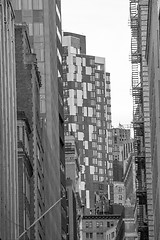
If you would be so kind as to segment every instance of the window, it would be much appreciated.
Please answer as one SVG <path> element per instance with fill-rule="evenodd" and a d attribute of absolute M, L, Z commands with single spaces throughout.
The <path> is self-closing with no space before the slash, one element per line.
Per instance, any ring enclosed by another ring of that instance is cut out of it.
<path fill-rule="evenodd" d="M 96 123 L 96 118 L 91 117 L 93 118 L 91 118 L 91 123 Z"/>
<path fill-rule="evenodd" d="M 100 222 L 100 227 L 103 227 L 103 222 Z"/>
<path fill-rule="evenodd" d="M 98 142 L 102 142 L 103 138 L 102 140 L 102 137 L 98 137 Z"/>
<path fill-rule="evenodd" d="M 102 98 L 101 97 L 97 97 L 97 102 L 101 102 L 102 100 Z"/>
<path fill-rule="evenodd" d="M 91 93 L 91 98 L 95 98 L 95 92 L 91 92 L 90 95 Z"/>
<path fill-rule="evenodd" d="M 92 142 L 92 147 L 95 147 L 93 148 L 97 147 L 97 143 L 96 142 Z"/>
<path fill-rule="evenodd" d="M 93 233 L 91 233 L 87 232 L 86 235 L 86 239 L 92 239 L 93 237 Z"/>
<path fill-rule="evenodd" d="M 113 231 L 111 234 L 111 238 L 114 238 L 115 233 Z"/>
<path fill-rule="evenodd" d="M 36 10 L 41 10 L 43 8 L 42 1 L 43 0 L 33 0 L 33 9 Z M 27 0 L 23 0 L 25 1 Z"/>
<path fill-rule="evenodd" d="M 97 156 L 97 151 L 95 150 L 93 150 L 93 156 Z"/>
<path fill-rule="evenodd" d="M 122 200 L 123 199 L 121 194 L 120 196 L 119 194 L 119 200 Z"/>
<path fill-rule="evenodd" d="M 98 158 L 102 158 L 102 153 L 101 152 L 97 152 L 99 153 L 97 154 Z"/>
<path fill-rule="evenodd" d="M 101 120 L 97 120 L 97 126 L 100 127 L 101 127 Z"/>
<path fill-rule="evenodd" d="M 98 145 L 97 148 L 98 150 L 102 150 L 102 145 Z"/>
<path fill-rule="evenodd" d="M 93 233 L 88 234 L 90 235 L 90 239 L 94 238 L 93 237 Z"/>
<path fill-rule="evenodd" d="M 101 113 L 99 112 L 96 113 L 97 118 L 100 118 L 101 117 Z"/>
<path fill-rule="evenodd" d="M 76 56 L 73 56 L 73 64 L 76 64 Z"/>
<path fill-rule="evenodd" d="M 15 10 L 21 10 L 22 8 L 22 4 L 21 0 L 15 0 Z"/>
<path fill-rule="evenodd" d="M 98 175 L 93 175 L 93 181 L 98 181 Z"/>
<path fill-rule="evenodd" d="M 91 106 L 95 106 L 95 100 L 91 100 Z"/>
<path fill-rule="evenodd" d="M 97 87 L 100 87 L 100 81 L 96 81 L 96 83 L 95 83 Z"/>
<path fill-rule="evenodd" d="M 43 23 L 34 23 L 34 32 L 35 36 L 43 36 Z"/>
<path fill-rule="evenodd" d="M 23 0 L 23 9 L 27 10 L 31 10 L 32 8 L 32 0 Z"/>
<path fill-rule="evenodd" d="M 90 59 L 90 65 L 94 65 L 94 59 Z"/>
<path fill-rule="evenodd" d="M 93 82 L 95 80 L 93 76 L 91 74 L 90 79 L 90 81 Z"/>
<path fill-rule="evenodd" d="M 100 159 L 98 162 L 98 166 L 102 166 L 102 161 Z"/>
<path fill-rule="evenodd" d="M 96 107 L 97 110 L 100 110 L 101 109 L 101 105 L 97 104 Z"/>
<path fill-rule="evenodd" d="M 100 178 L 99 176 L 99 181 L 102 182 L 104 181 L 104 177 L 102 175 Z"/>
<path fill-rule="evenodd" d="M 97 94 L 101 94 L 101 89 L 97 89 Z"/>
<path fill-rule="evenodd" d="M 90 221 L 89 224 L 89 228 L 92 228 L 92 221 Z"/>
<path fill-rule="evenodd" d="M 96 72 L 95 75 L 96 80 L 97 79 L 100 78 L 100 74 Z"/>
<path fill-rule="evenodd" d="M 97 159 L 96 158 L 92 158 L 92 160 L 93 164 L 97 164 Z"/>

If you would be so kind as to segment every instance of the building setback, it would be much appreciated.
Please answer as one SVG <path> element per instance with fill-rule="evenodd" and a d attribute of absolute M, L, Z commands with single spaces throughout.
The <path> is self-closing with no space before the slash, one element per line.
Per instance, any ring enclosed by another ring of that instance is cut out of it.
<path fill-rule="evenodd" d="M 73 132 L 75 137 L 78 141 L 80 152 L 80 163 L 82 168 L 81 175 L 81 180 L 82 202 L 84 206 L 85 214 L 95 214 L 96 208 L 96 196 L 99 196 L 99 200 L 102 196 L 110 199 L 110 184 L 113 180 L 112 161 L 111 115 L 110 100 L 110 75 L 105 73 L 105 58 L 86 55 L 85 50 L 85 36 L 72 33 L 64 33 L 63 40 L 63 64 L 64 96 L 65 131 L 66 132 Z"/>
<path fill-rule="evenodd" d="M 25 114 L 23 115 L 18 114 L 18 117 L 22 116 L 21 117 L 18 122 L 18 147 L 18 151 L 19 175 L 20 185 L 23 181 L 23 186 L 19 191 L 20 207 L 24 206 L 23 213 L 21 208 L 19 213 L 20 219 L 20 226 L 23 226 L 24 228 L 20 228 L 19 232 L 20 234 L 32 224 L 37 218 L 41 216 L 45 209 L 44 192 L 44 152 L 42 144 L 41 134 L 40 115 L 40 96 L 41 78 L 38 70 L 37 65 L 36 55 L 31 53 L 27 30 L 29 30 L 25 24 L 21 25 L 20 24 L 15 28 L 16 70 L 17 96 L 17 111 Z M 45 232 L 44 219 L 42 219 L 40 223 L 35 225 L 34 232 L 31 228 L 31 234 L 30 239 L 34 239 L 39 238 L 44 239 Z M 31 132 L 27 134 L 27 128 L 25 128 L 26 120 L 28 120 L 28 124 L 30 127 Z M 23 151 L 23 155 L 25 155 L 26 159 L 22 158 L 22 149 Z M 25 197 L 22 200 L 22 191 Z M 31 206 L 28 209 L 28 203 Z M 21 180 L 21 175 L 24 177 Z"/>
<path fill-rule="evenodd" d="M 42 122 L 45 160 L 44 169 L 44 174 L 45 206 L 45 210 L 52 206 L 62 195 L 65 191 L 65 169 L 64 146 L 63 113 L 63 93 L 62 89 L 63 85 L 62 80 L 62 57 L 61 34 L 61 0 L 46 0 L 45 3 L 41 0 L 35 1 L 20 1 L 16 0 L 14 3 L 15 15 L 16 23 L 21 23 L 23 22 L 27 23 L 29 30 L 29 38 L 33 53 L 36 53 L 39 71 L 40 71 L 42 82 L 42 86 L 40 90 L 40 107 Z M 45 217 L 45 225 L 46 239 L 65 239 L 66 233 L 66 203 L 64 198 L 63 201 L 55 206 Z M 61 212 L 63 212 L 63 217 L 61 213 Z"/>
<path fill-rule="evenodd" d="M 16 89 L 15 66 L 15 48 L 14 25 L 14 14 L 12 6 L 12 1 L 2 0 L 0 4 L 0 68 L 0 167 L 0 232 L 0 239 L 15 239 L 18 235 L 18 226 L 19 222 L 18 217 L 18 175 L 17 148 L 17 144 L 16 113 Z"/>

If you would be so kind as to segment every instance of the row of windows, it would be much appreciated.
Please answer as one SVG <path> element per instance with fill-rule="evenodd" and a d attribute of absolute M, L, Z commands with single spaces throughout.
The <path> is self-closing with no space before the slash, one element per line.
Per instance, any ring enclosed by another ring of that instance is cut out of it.
<path fill-rule="evenodd" d="M 98 169 L 98 167 L 95 167 L 95 172 L 97 173 L 99 169 L 99 174 L 104 174 L 104 169 L 100 169 L 102 168 Z M 106 174 L 106 169 L 105 172 Z"/>
<path fill-rule="evenodd" d="M 80 59 L 82 64 L 84 65 L 86 65 L 86 59 L 87 58 L 82 58 Z M 94 59 L 89 59 L 89 63 L 90 65 L 94 65 Z M 73 56 L 73 64 L 76 64 L 76 56 Z M 85 64 L 84 64 L 84 63 L 85 63 Z"/>
<path fill-rule="evenodd" d="M 93 181 L 96 181 L 103 182 L 105 178 L 102 176 L 101 176 L 94 174 L 93 177 Z M 105 179 L 108 180 L 108 179 L 109 178 Z"/>
<path fill-rule="evenodd" d="M 86 221 L 86 228 L 92 228 L 93 226 L 93 222 L 91 221 L 87 222 L 89 221 Z M 99 221 L 101 222 L 97 221 L 96 223 L 96 227 L 99 228 L 99 227 L 103 227 L 103 221 Z"/>
<path fill-rule="evenodd" d="M 42 0 L 15 0 L 15 9 L 18 10 L 22 10 L 20 9 L 26 10 L 30 10 L 32 9 L 37 10 L 41 10 L 43 9 L 43 5 Z"/>
<path fill-rule="evenodd" d="M 34 36 L 43 36 L 44 34 L 44 30 L 43 23 L 37 22 L 32 23 L 34 24 L 30 23 L 28 25 L 29 33 L 30 37 L 31 35 L 32 37 L 34 32 Z M 36 44 L 38 44 L 37 42 Z"/>
<path fill-rule="evenodd" d="M 97 240 L 101 240 L 104 239 L 104 233 L 103 232 L 100 232 L 96 233 L 96 238 Z M 107 238 L 105 239 L 109 240 L 113 239 L 115 237 L 115 233 L 113 231 L 111 234 L 107 235 Z M 86 239 L 93 239 L 93 233 L 91 233 L 87 232 L 86 235 Z"/>

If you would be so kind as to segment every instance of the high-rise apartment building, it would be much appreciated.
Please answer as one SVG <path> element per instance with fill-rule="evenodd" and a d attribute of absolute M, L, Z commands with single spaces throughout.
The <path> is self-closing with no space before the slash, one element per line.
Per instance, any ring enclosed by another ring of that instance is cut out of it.
<path fill-rule="evenodd" d="M 64 91 L 64 103 L 65 125 L 65 131 L 70 132 L 72 131 L 78 142 L 80 151 L 80 163 L 82 168 L 81 173 L 81 181 L 82 201 L 84 205 L 85 213 L 95 214 L 96 208 L 96 199 L 103 197 L 110 200 L 110 184 L 113 179 L 112 162 L 111 113 L 110 90 L 110 75 L 105 72 L 105 58 L 86 55 L 85 48 L 86 50 L 85 36 L 72 33 L 64 33 L 63 40 L 63 69 Z"/>
<path fill-rule="evenodd" d="M 16 88 L 15 65 L 15 48 L 14 25 L 14 14 L 12 5 L 12 1 L 2 0 L 0 3 L 0 167 L 0 232 L 0 239 L 15 239 L 18 235 L 19 222 L 18 217 L 18 173 L 17 150 L 17 132 L 16 121 L 17 117 L 16 100 Z"/>
<path fill-rule="evenodd" d="M 15 15 L 16 23 L 19 24 L 23 22 L 27 24 L 29 29 L 29 40 L 31 44 L 32 52 L 37 54 L 38 68 L 40 72 L 42 81 L 42 86 L 40 92 L 40 106 L 42 119 L 45 161 L 44 168 L 44 174 L 45 206 L 45 210 L 52 206 L 61 196 L 65 191 L 65 169 L 64 146 L 63 115 L 63 94 L 62 87 L 63 89 L 62 74 L 62 57 L 61 34 L 61 0 L 48 0 L 44 1 L 40 0 L 15 0 L 14 3 Z M 65 239 L 66 233 L 66 229 L 65 214 L 66 216 L 65 198 L 63 201 L 55 206 L 45 217 L 45 225 L 46 239 Z M 63 212 L 63 217 L 60 213 Z"/>

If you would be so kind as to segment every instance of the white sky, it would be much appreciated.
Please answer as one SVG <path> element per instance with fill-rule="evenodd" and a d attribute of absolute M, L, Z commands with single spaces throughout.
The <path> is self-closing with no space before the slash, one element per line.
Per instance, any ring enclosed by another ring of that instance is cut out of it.
<path fill-rule="evenodd" d="M 128 23 L 129 21 L 129 0 L 61 0 L 62 14 L 62 30 L 79 34 L 82 34 L 86 36 L 86 53 L 90 55 L 102 57 L 106 58 L 106 72 L 110 72 L 111 76 L 111 98 L 112 120 L 113 127 L 117 127 L 120 123 L 126 125 L 131 123 L 132 119 L 132 107 L 131 84 L 131 62 L 129 61 L 130 49 L 130 28 Z"/>

